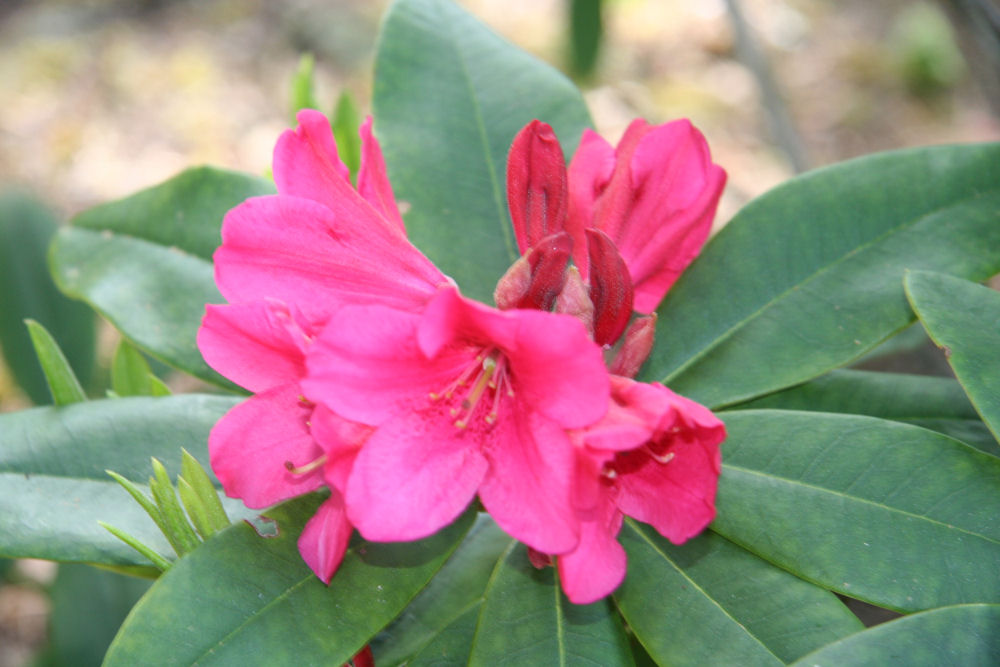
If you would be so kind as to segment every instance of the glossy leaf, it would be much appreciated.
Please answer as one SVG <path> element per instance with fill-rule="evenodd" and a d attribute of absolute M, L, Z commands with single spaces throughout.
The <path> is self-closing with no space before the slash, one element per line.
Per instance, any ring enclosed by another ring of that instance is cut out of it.
<path fill-rule="evenodd" d="M 905 422 L 940 432 L 960 440 L 989 453 L 1000 456 L 1000 447 L 983 425 L 960 385 L 953 379 L 919 375 L 851 370 L 835 370 L 812 381 L 733 406 L 732 409 L 780 409 L 858 414 Z"/>
<path fill-rule="evenodd" d="M 376 665 L 400 664 L 419 651 L 426 657 L 440 651 L 453 649 L 456 641 L 450 635 L 456 631 L 454 627 L 459 618 L 468 616 L 470 610 L 478 610 L 488 581 L 499 558 L 512 541 L 486 514 L 481 514 L 465 539 L 438 574 L 392 625 L 382 631 L 372 644 Z M 471 645 L 472 631 L 465 638 L 465 656 Z M 471 630 L 474 630 L 478 611 L 473 614 Z M 447 649 L 441 645 L 444 641 Z"/>
<path fill-rule="evenodd" d="M 1000 271 L 1000 229 L 995 216 L 1000 203 L 1000 144 L 923 148 L 868 156 L 798 176 L 750 203 L 720 232 L 674 286 L 660 309 L 658 341 L 643 374 L 646 378 L 664 380 L 673 390 L 715 407 L 736 403 L 808 380 L 856 358 L 914 320 L 901 288 L 905 269 L 938 270 L 978 280 Z"/>
<path fill-rule="evenodd" d="M 780 411 L 741 411 L 722 414 L 728 431 L 713 530 L 749 550 L 807 580 L 852 597 L 894 610 L 912 611 L 965 602 L 1000 601 L 1000 580 L 994 575 L 1000 566 L 1000 460 L 926 429 L 869 417 Z"/>
<path fill-rule="evenodd" d="M 261 538 L 250 525 L 240 523 L 228 528 L 178 562 L 154 586 L 135 609 L 112 644 L 105 661 L 106 667 L 129 665 L 258 664 L 264 655 L 268 664 L 339 665 L 351 658 L 378 630 L 396 616 L 438 570 L 471 526 L 475 514 L 468 512 L 455 523 L 426 540 L 401 543 L 370 543 L 355 539 L 329 586 L 325 585 L 305 566 L 295 544 L 307 519 L 312 515 L 321 499 L 312 494 L 272 509 L 265 514 L 277 523 L 277 537 Z M 170 646 L 170 650 L 150 651 L 151 646 Z"/>
<path fill-rule="evenodd" d="M 60 406 L 85 401 L 87 397 L 67 359 L 58 344 L 47 330 L 40 324 L 33 320 L 26 320 L 25 324 L 29 332 L 36 357 L 44 375 L 54 405 Z"/>
<path fill-rule="evenodd" d="M 57 223 L 52 213 L 31 197 L 13 190 L 0 191 L 0 348 L 15 380 L 35 404 L 49 404 L 51 400 L 45 377 L 38 363 L 29 334 L 24 324 L 25 319 L 35 320 L 47 329 L 58 343 L 78 377 L 88 383 L 94 366 L 96 341 L 94 315 L 86 305 L 69 299 L 59 292 L 46 268 L 45 259 L 52 236 L 56 233 Z"/>
<path fill-rule="evenodd" d="M 448 666 L 463 667 L 469 664 L 472 639 L 475 633 L 482 604 L 481 599 L 440 631 L 434 635 L 433 639 L 416 654 L 405 663 L 406 667 L 420 667 L 425 666 L 444 667 Z"/>
<path fill-rule="evenodd" d="M 938 667 L 942 665 L 961 665 L 965 667 L 989 667 L 1000 664 L 1000 604 L 970 604 L 946 607 L 904 617 L 841 640 L 806 656 L 794 664 L 795 667 L 834 667 L 842 665 L 861 667 L 880 667 L 890 664 L 904 664 L 908 667 Z"/>
<path fill-rule="evenodd" d="M 138 347 L 175 367 L 218 385 L 235 388 L 204 363 L 194 341 L 206 304 L 223 302 L 214 282 L 211 255 L 220 242 L 221 220 L 228 210 L 250 196 L 273 193 L 271 182 L 239 173 L 202 167 L 189 170 L 159 185 L 126 198 L 85 211 L 73 220 L 73 227 L 60 231 L 53 244 L 49 262 L 59 287 L 68 294 L 86 301 L 103 314 Z"/>
<path fill-rule="evenodd" d="M 950 365 L 978 411 L 995 436 L 1000 441 L 1000 316 L 1000 293 L 992 289 L 946 275 L 915 271 L 906 274 L 905 285 L 910 302 L 932 339 L 944 349 Z"/>
<path fill-rule="evenodd" d="M 556 580 L 554 568 L 535 569 L 529 561 L 526 548 L 519 544 L 513 544 L 494 572 L 486 591 L 473 642 L 469 665 L 566 665 L 584 662 L 609 666 L 633 664 L 627 638 L 618 615 L 608 598 L 589 605 L 574 605 L 565 598 Z"/>
<path fill-rule="evenodd" d="M 196 344 L 196 335 L 207 303 L 224 303 L 214 283 L 212 264 L 208 261 L 180 251 L 125 235 L 118 235 L 78 228 L 61 230 L 53 244 L 51 258 L 57 282 L 66 294 L 84 299 L 143 350 L 181 370 L 218 385 L 235 388 L 204 362 Z"/>
<path fill-rule="evenodd" d="M 502 39 L 464 11 L 447 0 L 399 0 L 390 8 L 383 25 L 376 61 L 373 105 L 377 132 L 383 148 L 395 194 L 411 208 L 404 217 L 410 239 L 459 284 L 465 294 L 489 303 L 496 282 L 518 256 L 505 199 L 506 156 L 515 133 L 535 117 L 553 125 L 567 155 L 571 155 L 590 118 L 579 92 L 563 75 Z"/>
<path fill-rule="evenodd" d="M 98 519 L 136 536 L 162 555 L 172 555 L 170 547 L 151 519 L 105 471 L 111 468 L 131 480 L 146 479 L 150 474 L 150 456 L 157 456 L 175 475 L 180 469 L 181 446 L 207 464 L 207 434 L 216 421 L 237 401 L 233 398 L 190 394 L 163 398 L 130 398 L 91 401 L 58 408 L 39 408 L 0 416 L 0 555 L 126 565 L 149 565 L 146 560 L 97 524 Z M 230 500 L 226 510 L 248 516 L 240 503 Z"/>
<path fill-rule="evenodd" d="M 677 547 L 646 525 L 627 520 L 619 537 L 629 556 L 628 577 L 615 594 L 615 600 L 627 623 L 648 652 L 661 664 L 691 664 L 780 665 L 828 643 L 864 628 L 836 596 L 773 566 L 722 537 L 708 533 Z"/>

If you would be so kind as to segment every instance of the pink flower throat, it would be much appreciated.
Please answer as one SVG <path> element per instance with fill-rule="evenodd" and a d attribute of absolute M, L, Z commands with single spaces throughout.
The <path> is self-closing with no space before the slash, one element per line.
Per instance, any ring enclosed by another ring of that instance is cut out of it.
<path fill-rule="evenodd" d="M 465 367 L 456 379 L 440 392 L 429 392 L 429 398 L 434 402 L 443 400 L 450 401 L 457 396 L 461 398 L 450 410 L 450 416 L 456 419 L 453 424 L 456 428 L 463 429 L 467 427 L 483 398 L 488 394 L 492 394 L 491 407 L 483 420 L 489 425 L 493 425 L 497 420 L 501 396 L 514 397 L 514 392 L 510 379 L 507 359 L 499 349 L 492 347 L 483 350 Z"/>

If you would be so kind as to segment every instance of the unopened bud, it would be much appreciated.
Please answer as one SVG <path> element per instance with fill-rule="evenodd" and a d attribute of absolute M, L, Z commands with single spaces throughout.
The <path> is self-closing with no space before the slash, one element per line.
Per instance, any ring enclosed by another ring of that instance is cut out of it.
<path fill-rule="evenodd" d="M 570 315 L 577 318 L 584 324 L 589 335 L 593 338 L 594 322 L 594 305 L 590 298 L 588 290 L 575 266 L 570 266 L 566 273 L 566 279 L 562 290 L 556 299 L 555 312 Z"/>
<path fill-rule="evenodd" d="M 625 333 L 623 342 L 617 354 L 609 365 L 609 373 L 630 378 L 635 377 L 651 352 L 654 341 L 655 328 L 657 317 L 655 312 L 650 315 L 637 318 L 629 326 Z"/>

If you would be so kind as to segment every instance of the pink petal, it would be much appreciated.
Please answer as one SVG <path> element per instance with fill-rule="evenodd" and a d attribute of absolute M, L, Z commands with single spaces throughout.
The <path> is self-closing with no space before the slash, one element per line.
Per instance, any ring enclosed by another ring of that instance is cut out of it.
<path fill-rule="evenodd" d="M 590 274 L 590 289 L 589 294 L 594 307 L 594 341 L 600 345 L 610 345 L 615 343 L 624 331 L 632 314 L 633 300 L 633 290 L 628 268 L 609 237 L 600 230 L 586 229 L 585 233 L 588 249 L 588 262 Z"/>
<path fill-rule="evenodd" d="M 612 238 L 629 268 L 635 288 L 635 310 L 645 313 L 653 311 L 676 279 L 698 254 L 708 236 L 726 178 L 725 171 L 713 163 L 704 136 L 685 119 L 650 128 L 634 124 L 619 145 L 615 175 L 598 205 L 594 223 Z"/>
<path fill-rule="evenodd" d="M 309 434 L 308 423 L 313 407 L 300 401 L 297 384 L 291 383 L 260 393 L 232 408 L 211 430 L 208 442 L 211 466 L 228 496 L 242 499 L 247 506 L 253 508 L 267 507 L 281 501 L 319 488 L 323 483 L 322 469 L 304 474 L 294 474 L 286 468 L 286 461 L 300 467 L 317 459 L 324 453 Z"/>
<path fill-rule="evenodd" d="M 574 261 L 585 278 L 587 277 L 587 248 L 584 230 L 592 226 L 595 202 L 607 185 L 615 165 L 615 152 L 613 147 L 593 130 L 585 129 L 579 146 L 571 161 L 568 172 L 569 203 L 566 229 L 574 239 Z"/>
<path fill-rule="evenodd" d="M 198 346 L 207 363 L 215 370 L 246 389 L 256 392 L 281 384 L 295 382 L 305 374 L 303 347 L 306 335 L 284 305 L 279 303 L 258 301 L 231 305 L 208 305 L 197 336 Z"/>
<path fill-rule="evenodd" d="M 340 304 L 377 302 L 418 310 L 445 278 L 429 260 L 400 235 L 371 220 L 376 215 L 369 209 L 369 218 L 355 218 L 308 200 L 282 196 L 270 196 L 250 199 L 227 213 L 222 230 L 223 244 L 214 255 L 216 280 L 222 294 L 231 302 L 269 298 L 297 304 L 311 321 L 325 320 L 332 308 Z"/>
<path fill-rule="evenodd" d="M 323 405 L 317 405 L 310 420 L 310 432 L 327 456 L 327 461 L 324 467 L 324 478 L 328 485 L 343 492 L 346 488 L 347 481 L 355 459 L 362 446 L 374 431 L 374 427 L 345 419 Z"/>
<path fill-rule="evenodd" d="M 342 496 L 334 489 L 331 495 L 319 508 L 314 516 L 310 518 L 299 537 L 298 546 L 302 558 L 310 568 L 324 583 L 328 584 L 343 558 L 353 529 L 347 518 Z"/>
<path fill-rule="evenodd" d="M 372 131 L 372 118 L 368 116 L 360 127 L 361 145 L 361 163 L 357 178 L 357 188 L 362 197 L 387 220 L 396 225 L 401 233 L 405 236 L 405 226 L 397 206 L 388 176 L 381 148 Z"/>
<path fill-rule="evenodd" d="M 563 429 L 541 416 L 531 413 L 528 405 L 516 401 L 509 414 L 503 414 L 489 435 L 489 441 L 484 450 L 490 467 L 479 488 L 479 496 L 484 506 L 500 527 L 515 538 L 540 551 L 547 553 L 562 553 L 574 548 L 578 540 L 578 523 L 572 503 L 572 490 L 575 455 L 573 446 Z"/>
<path fill-rule="evenodd" d="M 454 288 L 443 288 L 430 302 L 419 327 L 418 335 L 420 347 L 430 358 L 455 341 L 467 341 L 485 347 L 495 346 L 501 350 L 509 362 L 513 387 L 521 402 L 567 428 L 579 428 L 598 421 L 608 407 L 609 381 L 601 350 L 589 337 L 582 323 L 571 316 L 532 310 L 500 311 L 464 298 Z"/>
<path fill-rule="evenodd" d="M 507 165 L 507 195 L 513 226 L 519 249 L 522 254 L 546 237 L 564 230 L 567 212 L 567 177 L 564 157 L 557 138 L 549 125 L 534 119 L 515 135 L 509 154 Z"/>
<path fill-rule="evenodd" d="M 431 405 L 430 393 L 444 390 L 473 361 L 478 350 L 454 345 L 431 360 L 418 348 L 416 330 L 422 316 L 381 306 L 354 306 L 337 311 L 332 322 L 316 340 L 307 357 L 308 377 L 301 383 L 309 399 L 324 404 L 346 419 L 378 426 L 393 416 Z"/>
<path fill-rule="evenodd" d="M 454 427 L 445 407 L 433 404 L 427 410 L 406 414 L 382 424 L 371 436 L 356 459 L 347 487 L 346 498 L 350 520 L 366 539 L 381 541 L 415 540 L 429 535 L 452 522 L 465 508 L 473 498 L 488 465 L 479 447 L 480 434 L 473 430 L 464 430 Z"/>
<path fill-rule="evenodd" d="M 575 550 L 558 556 L 557 563 L 562 587 L 570 601 L 577 604 L 590 604 L 612 593 L 624 580 L 627 565 L 625 551 L 616 539 L 622 523 L 622 514 L 615 507 L 609 497 L 595 508 L 593 517 L 581 522 L 580 542 Z"/>

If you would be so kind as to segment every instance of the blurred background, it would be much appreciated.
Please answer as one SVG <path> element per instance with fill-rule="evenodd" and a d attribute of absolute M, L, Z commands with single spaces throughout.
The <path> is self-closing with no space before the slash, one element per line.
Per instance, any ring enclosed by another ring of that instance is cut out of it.
<path fill-rule="evenodd" d="M 573 76 L 584 91 L 598 130 L 613 142 L 636 115 L 657 122 L 688 116 L 706 134 L 715 158 L 730 174 L 718 222 L 723 224 L 743 203 L 800 171 L 871 152 L 918 145 L 1000 139 L 1000 10 L 992 0 L 941 0 L 937 2 L 835 0 L 459 0 L 461 4 L 508 39 Z M 276 136 L 291 123 L 290 80 L 304 52 L 314 55 L 318 98 L 328 114 L 345 89 L 368 112 L 376 31 L 388 0 L 0 0 L 0 198 L 17 189 L 19 206 L 54 225 L 95 204 L 156 184 L 186 167 L 203 163 L 264 174 Z M 142 584 L 99 579 L 68 566 L 57 570 L 49 563 L 0 561 L 0 667 L 40 664 L 98 664 L 109 636 L 143 588 Z M 32 400 L 0 364 L 0 412 L 28 408 Z M 107 327 L 98 327 L 97 372 L 108 367 L 116 335 Z M 22 248 L 1 224 L 0 264 Z M 79 612 L 82 597 L 92 604 L 89 613 Z M 26 196 L 45 205 L 24 204 Z"/>

